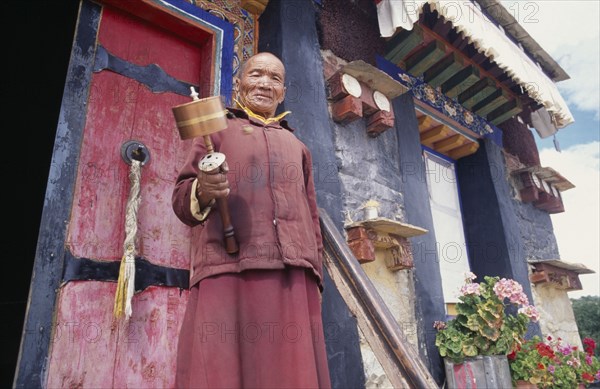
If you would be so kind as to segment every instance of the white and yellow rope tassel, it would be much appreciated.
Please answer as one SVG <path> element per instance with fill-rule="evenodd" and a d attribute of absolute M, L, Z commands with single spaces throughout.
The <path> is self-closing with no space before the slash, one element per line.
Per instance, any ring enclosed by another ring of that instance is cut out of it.
<path fill-rule="evenodd" d="M 132 306 L 131 302 L 135 289 L 135 255 L 138 253 L 135 245 L 135 240 L 137 232 L 137 213 L 139 208 L 140 200 L 141 162 L 136 160 L 132 159 L 129 175 L 130 186 L 130 192 L 126 207 L 125 222 L 125 238 L 123 246 L 124 250 L 124 254 L 121 261 L 113 312 L 115 318 L 120 318 L 125 314 L 125 319 L 129 319 L 132 313 Z"/>

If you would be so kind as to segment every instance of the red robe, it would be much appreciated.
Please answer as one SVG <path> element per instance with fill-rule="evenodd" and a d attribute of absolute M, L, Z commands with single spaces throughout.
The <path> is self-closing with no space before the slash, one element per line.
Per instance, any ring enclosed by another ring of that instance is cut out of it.
<path fill-rule="evenodd" d="M 186 224 L 194 226 L 192 255 L 191 292 L 179 339 L 176 384 L 180 388 L 330 388 L 330 384 L 321 315 L 320 292 L 322 277 L 322 244 L 313 178 L 310 152 L 291 132 L 285 122 L 266 125 L 238 110 L 232 110 L 235 116 L 229 118 L 227 129 L 211 136 L 216 150 L 225 153 L 229 168 L 228 179 L 231 191 L 228 197 L 231 219 L 241 251 L 232 257 L 223 250 L 222 227 L 217 208 L 212 210 L 206 222 L 200 223 L 190 210 L 193 182 L 197 174 L 197 163 L 205 153 L 202 141 L 197 139 L 186 164 L 180 172 L 173 194 L 173 208 L 178 217 Z"/>

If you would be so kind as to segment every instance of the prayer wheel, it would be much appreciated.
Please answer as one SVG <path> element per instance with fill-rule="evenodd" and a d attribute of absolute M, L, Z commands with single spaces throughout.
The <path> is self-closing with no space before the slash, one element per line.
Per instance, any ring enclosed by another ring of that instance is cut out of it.
<path fill-rule="evenodd" d="M 207 135 L 223 130 L 227 127 L 226 114 L 220 95 L 195 100 L 172 108 L 180 138 L 184 140 Z"/>
<path fill-rule="evenodd" d="M 199 169 L 210 174 L 218 172 L 226 172 L 222 168 L 225 161 L 225 155 L 214 150 L 210 134 L 220 131 L 227 128 L 226 112 L 220 95 L 201 99 L 199 99 L 196 90 L 191 86 L 191 94 L 193 101 L 172 108 L 180 138 L 183 140 L 202 136 L 206 147 L 207 153 L 199 163 Z M 235 233 L 231 223 L 229 211 L 226 198 L 218 198 L 216 201 L 222 218 L 225 250 L 230 254 L 236 254 L 239 250 L 239 246 L 235 237 Z"/>

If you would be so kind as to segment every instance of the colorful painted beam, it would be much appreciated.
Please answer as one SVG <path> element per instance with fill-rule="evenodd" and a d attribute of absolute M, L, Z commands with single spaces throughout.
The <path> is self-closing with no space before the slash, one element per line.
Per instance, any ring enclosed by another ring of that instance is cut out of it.
<path fill-rule="evenodd" d="M 424 115 L 418 118 L 418 125 L 419 129 L 427 129 L 434 125 L 436 122 L 430 116 Z"/>
<path fill-rule="evenodd" d="M 516 98 L 504 104 L 488 114 L 487 116 L 487 120 L 495 125 L 497 125 L 501 123 L 522 111 L 522 105 L 519 98 Z"/>
<path fill-rule="evenodd" d="M 449 136 L 453 132 L 448 127 L 443 125 L 436 126 L 432 129 L 425 131 L 420 134 L 420 140 L 422 144 L 428 147 L 433 148 L 434 143 L 439 141 Z"/>
<path fill-rule="evenodd" d="M 416 24 L 412 30 L 402 30 L 389 40 L 386 46 L 386 53 L 385 58 L 394 63 L 397 64 L 401 61 L 414 49 L 423 42 L 423 32 Z"/>
<path fill-rule="evenodd" d="M 474 153 L 478 150 L 479 146 L 479 142 L 469 142 L 465 144 L 449 151 L 448 154 L 449 157 L 455 160 L 457 160 L 465 156 L 470 155 Z"/>
<path fill-rule="evenodd" d="M 437 40 L 434 40 L 425 46 L 409 56 L 404 62 L 406 71 L 415 76 L 420 76 L 430 67 L 442 58 L 445 54 L 444 44 Z"/>
<path fill-rule="evenodd" d="M 484 117 L 488 114 L 509 101 L 509 94 L 503 89 L 498 89 L 485 98 L 474 105 L 471 110 L 478 115 Z"/>
<path fill-rule="evenodd" d="M 495 82 L 491 78 L 485 77 L 478 81 L 466 90 L 458 95 L 457 99 L 462 105 L 468 109 L 471 109 L 475 105 L 496 91 L 497 89 Z"/>
<path fill-rule="evenodd" d="M 475 114 L 464 107 L 455 100 L 450 98 L 431 86 L 424 82 L 422 78 L 416 77 L 403 70 L 399 66 L 388 61 L 381 57 L 377 57 L 377 66 L 395 80 L 399 81 L 401 85 L 409 89 L 417 101 L 426 105 L 433 110 L 446 117 L 451 121 L 456 123 L 481 137 L 489 137 L 499 144 L 501 144 L 501 131 L 492 124 L 488 123 L 482 116 Z"/>
<path fill-rule="evenodd" d="M 462 135 L 457 133 L 447 138 L 434 143 L 433 148 L 436 151 L 440 153 L 445 153 L 451 150 L 463 145 L 468 140 Z"/>
<path fill-rule="evenodd" d="M 437 62 L 423 73 L 424 81 L 433 87 L 437 87 L 441 85 L 464 67 L 464 61 L 457 53 L 453 52 L 448 55 Z"/>
<path fill-rule="evenodd" d="M 457 73 L 445 82 L 442 85 L 442 93 L 452 98 L 455 97 L 462 92 L 466 90 L 480 79 L 479 71 L 475 66 L 470 65 Z"/>

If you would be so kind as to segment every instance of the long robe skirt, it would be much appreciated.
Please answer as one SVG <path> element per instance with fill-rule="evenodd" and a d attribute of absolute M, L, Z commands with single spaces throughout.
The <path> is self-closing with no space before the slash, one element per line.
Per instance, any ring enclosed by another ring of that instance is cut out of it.
<path fill-rule="evenodd" d="M 319 292 L 314 276 L 305 268 L 289 267 L 284 270 L 248 270 L 238 274 L 223 274 L 204 279 L 191 289 L 178 344 L 176 388 L 331 388 L 326 354 Z"/>

